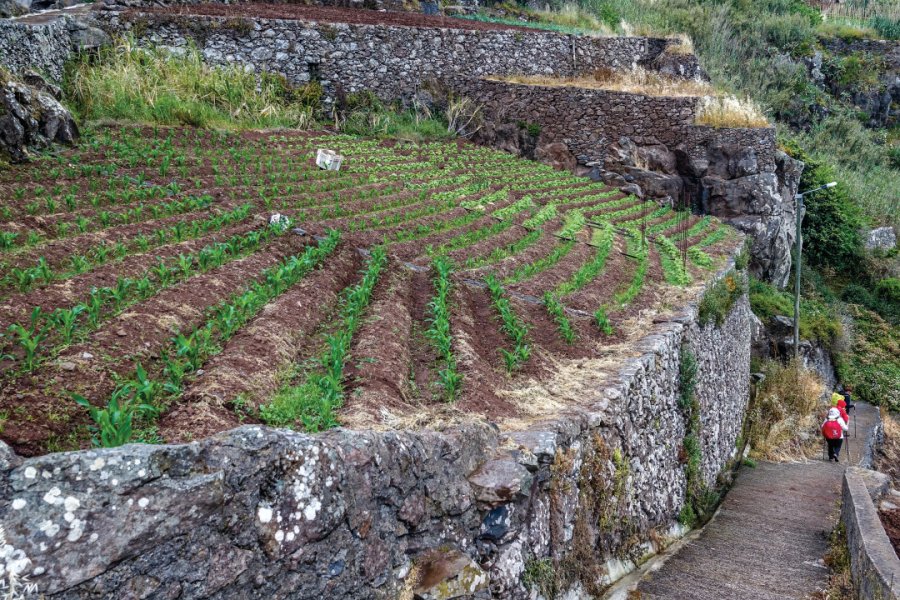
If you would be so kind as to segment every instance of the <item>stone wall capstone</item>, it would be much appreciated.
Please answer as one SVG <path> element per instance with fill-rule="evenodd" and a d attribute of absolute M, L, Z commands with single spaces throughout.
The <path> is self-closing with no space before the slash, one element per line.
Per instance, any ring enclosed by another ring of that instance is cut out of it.
<path fill-rule="evenodd" d="M 592 72 L 600 67 L 627 68 L 637 64 L 648 64 L 661 53 L 669 42 L 664 39 L 632 37 L 590 38 L 539 31 L 490 30 L 484 31 L 446 28 L 330 23 L 295 20 L 173 15 L 155 12 L 117 11 L 99 11 L 98 15 L 110 32 L 132 31 L 141 42 L 182 49 L 192 40 L 210 64 L 239 64 L 258 72 L 265 71 L 283 74 L 293 84 L 303 84 L 316 77 L 322 82 L 330 102 L 338 84 L 347 92 L 370 90 L 386 101 L 411 98 L 428 78 L 474 77 L 498 74 L 536 74 L 565 76 Z"/>
<path fill-rule="evenodd" d="M 852 578 L 857 598 L 864 600 L 899 600 L 900 594 L 897 584 L 900 579 L 900 561 L 884 529 L 871 494 L 881 483 L 883 488 L 888 488 L 889 478 L 883 474 L 858 467 L 850 467 L 844 472 L 841 509 L 841 520 L 846 530 L 846 540 L 849 553 Z"/>
<path fill-rule="evenodd" d="M 484 424 L 461 425 L 442 431 L 365 432 L 337 429 L 316 436 L 250 425 L 187 445 L 135 445 L 22 459 L 0 446 L 0 498 L 5 572 L 25 576 L 48 598 L 183 598 L 329 598 L 362 599 L 407 597 L 534 598 L 523 582 L 524 571 L 538 560 L 552 565 L 566 587 L 595 591 L 611 579 L 610 563 L 626 564 L 645 555 L 650 541 L 673 531 L 686 496 L 682 444 L 686 429 L 678 398 L 681 350 L 687 346 L 699 362 L 696 391 L 701 409 L 702 477 L 709 485 L 736 454 L 735 446 L 748 401 L 750 312 L 746 294 L 737 301 L 722 327 L 697 325 L 695 304 L 652 330 L 614 377 L 585 372 L 583 407 L 520 431 L 505 432 Z"/>

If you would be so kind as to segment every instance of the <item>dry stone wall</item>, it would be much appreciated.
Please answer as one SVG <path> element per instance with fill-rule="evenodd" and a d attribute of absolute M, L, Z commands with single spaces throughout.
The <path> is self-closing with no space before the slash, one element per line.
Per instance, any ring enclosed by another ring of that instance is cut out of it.
<path fill-rule="evenodd" d="M 249 425 L 188 445 L 136 445 L 23 459 L 1 447 L 0 510 L 4 573 L 24 578 L 47 598 L 183 598 L 397 598 L 415 591 L 416 598 L 534 598 L 524 582 L 526 568 L 542 565 L 567 588 L 592 591 L 611 579 L 617 567 L 643 555 L 656 535 L 671 532 L 685 500 L 685 470 L 681 445 L 687 427 L 678 404 L 681 350 L 686 346 L 698 359 L 697 393 L 701 408 L 702 476 L 709 485 L 733 456 L 748 398 L 751 309 L 743 295 L 721 327 L 697 325 L 694 305 L 669 321 L 658 323 L 614 378 L 590 370 L 583 375 L 581 409 L 518 432 L 500 432 L 493 426 L 472 424 L 441 431 L 360 432 L 339 429 L 315 436 Z"/>
<path fill-rule="evenodd" d="M 32 70 L 44 73 L 57 82 L 62 79 L 64 62 L 69 59 L 73 53 L 73 43 L 70 30 L 71 21 L 60 18 L 44 23 L 32 25 L 18 21 L 0 20 L 0 64 L 14 74 L 19 74 Z"/>
<path fill-rule="evenodd" d="M 80 52 L 95 50 L 110 40 L 105 32 L 94 26 L 90 19 L 86 17 L 89 11 L 82 9 L 30 17 L 16 20 L 0 19 L 0 66 L 15 75 L 25 75 L 31 70 L 53 81 L 61 82 L 65 63 Z"/>
<path fill-rule="evenodd" d="M 562 75 L 591 72 L 601 67 L 624 68 L 653 61 L 669 43 L 663 39 L 629 37 L 587 38 L 539 31 L 531 32 L 506 30 L 478 31 L 447 28 L 421 28 L 310 22 L 293 20 L 237 19 L 114 11 L 102 11 L 99 15 L 109 30 L 116 32 L 132 31 L 142 42 L 182 49 L 191 41 L 197 45 L 208 62 L 221 65 L 237 63 L 253 70 L 280 73 L 297 85 L 318 78 L 331 96 L 339 83 L 348 92 L 369 90 L 388 101 L 411 98 L 428 78 L 470 77 L 512 73 Z"/>

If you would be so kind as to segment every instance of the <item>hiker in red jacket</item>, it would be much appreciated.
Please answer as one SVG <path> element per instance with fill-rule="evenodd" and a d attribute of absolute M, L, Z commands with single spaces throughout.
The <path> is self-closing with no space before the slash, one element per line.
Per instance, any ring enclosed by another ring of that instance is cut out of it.
<path fill-rule="evenodd" d="M 848 427 L 846 421 L 842 418 L 839 410 L 835 407 L 829 409 L 827 418 L 821 428 L 822 434 L 826 441 L 828 448 L 829 461 L 839 462 L 839 457 L 844 436 L 844 433 L 848 431 Z"/>
<path fill-rule="evenodd" d="M 850 419 L 849 415 L 847 411 L 847 404 L 844 397 L 840 394 L 836 392 L 832 394 L 832 405 L 837 408 L 839 412 L 842 419 L 849 425 Z"/>

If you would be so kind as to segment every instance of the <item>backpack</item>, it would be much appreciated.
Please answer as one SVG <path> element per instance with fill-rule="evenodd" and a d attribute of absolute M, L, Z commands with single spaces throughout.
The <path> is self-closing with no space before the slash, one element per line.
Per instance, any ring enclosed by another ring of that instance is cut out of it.
<path fill-rule="evenodd" d="M 842 435 L 842 429 L 839 423 L 835 420 L 829 420 L 824 423 L 822 427 L 822 432 L 825 438 L 829 440 L 834 440 L 841 439 Z"/>

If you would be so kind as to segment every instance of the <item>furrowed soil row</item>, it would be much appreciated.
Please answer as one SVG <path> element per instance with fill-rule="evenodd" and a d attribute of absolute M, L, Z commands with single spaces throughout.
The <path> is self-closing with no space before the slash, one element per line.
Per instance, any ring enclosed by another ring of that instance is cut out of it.
<path fill-rule="evenodd" d="M 155 394 L 160 415 L 136 415 L 136 435 L 145 440 L 188 441 L 249 421 L 316 431 L 336 425 L 417 427 L 479 415 L 496 421 L 529 413 L 506 393 L 517 381 L 545 378 L 561 361 L 603 355 L 604 347 L 636 336 L 658 305 L 671 303 L 685 281 L 705 279 L 736 240 L 714 220 L 687 215 L 545 166 L 460 141 L 414 144 L 361 139 L 324 132 L 251 132 L 228 134 L 144 127 L 88 133 L 80 150 L 40 159 L 40 164 L 0 175 L 0 261 L 0 327 L 23 326 L 3 333 L 4 377 L 0 381 L 0 436 L 25 454 L 85 446 L 91 421 L 68 393 L 81 392 L 92 406 L 101 406 L 141 374 L 135 367 L 140 362 L 150 383 L 173 385 Z M 314 270 L 306 261 L 301 280 L 282 258 L 298 255 L 330 227 L 340 231 L 342 245 Z M 237 235 L 253 236 L 277 212 L 291 219 L 280 233 L 256 245 L 222 250 Z M 201 360 L 173 380 L 171 369 L 189 356 L 174 353 L 205 331 Z M 345 156 L 339 172 L 319 170 L 313 158 L 321 147 Z M 44 338 L 35 352 L 25 337 L 34 306 L 42 307 L 35 320 Z M 243 297 L 252 302 L 236 321 L 222 321 Z M 643 248 L 626 232 L 641 229 L 651 241 Z M 283 289 L 272 273 L 291 273 Z M 441 328 L 432 302 L 441 297 Z M 99 303 L 86 319 L 83 305 Z M 489 273 L 501 283 L 484 286 Z"/>
<path fill-rule="evenodd" d="M 85 416 L 68 397 L 68 393 L 78 393 L 99 404 L 112 392 L 116 385 L 114 377 L 129 376 L 139 360 L 150 370 L 154 367 L 159 354 L 176 331 L 191 331 L 205 321 L 206 311 L 246 285 L 255 275 L 302 248 L 304 241 L 297 236 L 284 236 L 265 250 L 182 283 L 116 317 L 92 334 L 87 341 L 70 347 L 55 363 L 43 365 L 34 373 L 9 384 L 0 392 L 0 410 L 12 410 L 20 406 L 25 407 L 36 419 L 5 430 L 4 435 L 23 454 L 39 453 L 50 434 L 61 434 L 64 428 L 57 425 Z M 61 412 L 70 418 L 56 421 L 50 416 Z M 55 382 L 54 389 L 47 391 L 42 382 Z"/>
<path fill-rule="evenodd" d="M 401 268 L 393 271 L 390 277 L 380 283 L 369 311 L 370 315 L 360 329 L 351 351 L 351 363 L 344 372 L 348 382 L 345 405 L 339 412 L 340 421 L 349 425 L 356 420 L 379 422 L 411 412 L 422 402 L 421 395 L 415 385 L 414 367 L 411 353 L 412 345 L 413 319 L 411 302 L 413 272 Z"/>
<path fill-rule="evenodd" d="M 283 373 L 301 357 L 311 355 L 310 341 L 330 314 L 335 311 L 341 290 L 353 283 L 362 264 L 361 257 L 356 250 L 345 246 L 339 250 L 319 268 L 264 308 L 257 316 L 228 341 L 221 353 L 204 363 L 203 374 L 187 383 L 180 402 L 160 419 L 160 436 L 168 442 L 185 441 L 184 432 L 190 430 L 196 435 L 207 435 L 235 426 L 256 414 L 260 406 L 279 390 Z"/>

